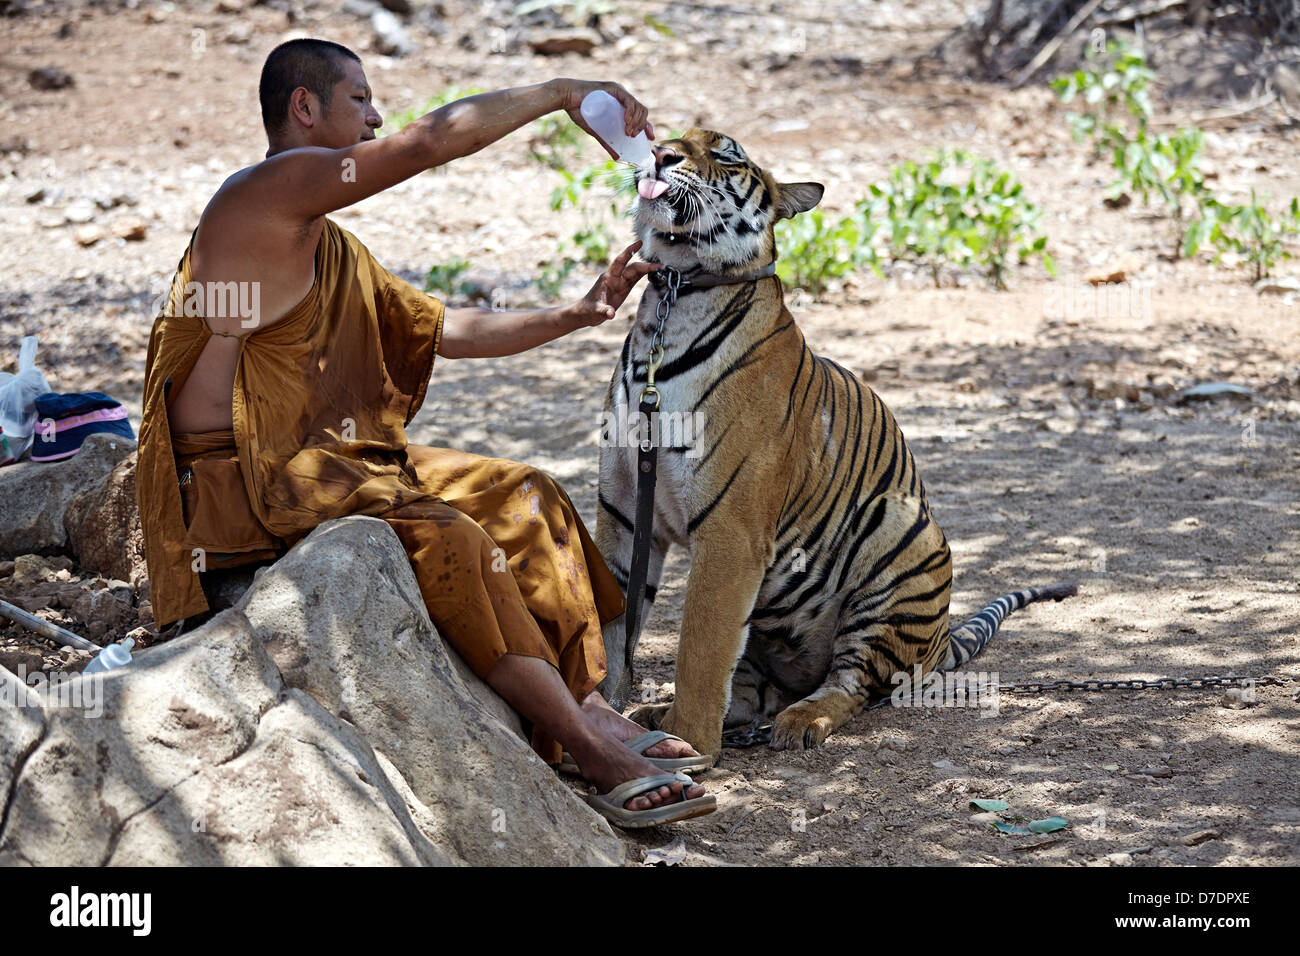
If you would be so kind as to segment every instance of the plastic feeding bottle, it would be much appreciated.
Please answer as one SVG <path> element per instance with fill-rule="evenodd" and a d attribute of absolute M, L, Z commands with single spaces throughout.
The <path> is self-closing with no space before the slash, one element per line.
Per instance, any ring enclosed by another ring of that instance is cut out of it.
<path fill-rule="evenodd" d="M 612 149 L 618 154 L 619 160 L 637 166 L 653 161 L 653 154 L 644 130 L 640 131 L 633 137 L 628 137 L 624 131 L 625 121 L 623 108 L 616 98 L 604 91 L 596 90 L 586 96 L 580 106 L 581 115 L 594 132 Z"/>
<path fill-rule="evenodd" d="M 128 638 L 120 644 L 110 644 L 105 646 L 90 662 L 81 673 L 84 675 L 107 671 L 122 666 L 131 662 L 130 650 L 134 644 L 134 639 Z"/>

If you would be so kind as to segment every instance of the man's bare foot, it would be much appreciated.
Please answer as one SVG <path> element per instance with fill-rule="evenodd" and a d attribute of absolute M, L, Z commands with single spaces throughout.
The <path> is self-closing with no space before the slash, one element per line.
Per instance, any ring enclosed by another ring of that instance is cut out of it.
<path fill-rule="evenodd" d="M 590 749 L 572 753 L 584 778 L 597 787 L 598 792 L 607 793 L 622 784 L 635 779 L 658 775 L 662 772 L 642 756 L 633 752 L 611 737 L 597 732 L 589 743 Z M 674 782 L 628 800 L 623 808 L 634 811 L 645 810 L 681 801 L 684 785 L 686 799 L 693 799 L 705 795 L 705 789 L 697 784 L 685 785 L 679 782 Z M 589 745 L 575 745 L 581 748 Z"/>
<path fill-rule="evenodd" d="M 593 691 L 580 704 L 582 712 L 594 728 L 620 742 L 626 742 L 646 732 L 644 727 L 624 717 L 612 708 L 598 692 Z M 661 758 L 677 758 L 699 756 L 698 752 L 686 741 L 665 740 L 647 749 L 645 756 Z"/>

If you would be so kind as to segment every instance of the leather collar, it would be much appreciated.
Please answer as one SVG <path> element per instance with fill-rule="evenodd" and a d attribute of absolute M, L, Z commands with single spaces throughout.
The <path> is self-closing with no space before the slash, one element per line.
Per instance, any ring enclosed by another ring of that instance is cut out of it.
<path fill-rule="evenodd" d="M 766 278 L 775 275 L 777 264 L 773 261 L 764 267 L 738 275 L 724 275 L 705 272 L 683 272 L 667 265 L 646 275 L 649 282 L 661 291 L 667 287 L 669 272 L 677 272 L 680 278 L 679 288 L 683 290 L 692 287 L 708 287 L 726 284 L 737 284 Z"/>

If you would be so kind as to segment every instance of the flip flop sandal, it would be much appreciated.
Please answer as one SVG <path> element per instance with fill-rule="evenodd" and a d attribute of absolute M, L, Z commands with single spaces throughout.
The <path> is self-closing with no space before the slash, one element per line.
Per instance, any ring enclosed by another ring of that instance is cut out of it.
<path fill-rule="evenodd" d="M 589 794 L 585 796 L 586 802 L 610 822 L 624 829 L 646 828 L 684 820 L 714 812 L 718 803 L 712 794 L 687 800 L 685 793 L 693 781 L 685 773 L 663 773 L 626 782 L 605 794 Z M 628 810 L 623 806 L 628 800 L 673 782 L 682 782 L 681 801 L 643 810 Z"/>
<path fill-rule="evenodd" d="M 708 755 L 699 755 L 693 757 L 671 758 L 661 758 L 646 756 L 647 760 L 659 769 L 666 772 L 701 772 L 712 768 L 714 760 Z M 665 740 L 674 740 L 686 743 L 682 738 L 662 731 L 648 731 L 636 737 L 624 742 L 624 746 L 643 756 L 646 750 Z M 556 766 L 557 772 L 580 775 L 580 769 L 568 751 L 562 753 L 561 763 Z"/>

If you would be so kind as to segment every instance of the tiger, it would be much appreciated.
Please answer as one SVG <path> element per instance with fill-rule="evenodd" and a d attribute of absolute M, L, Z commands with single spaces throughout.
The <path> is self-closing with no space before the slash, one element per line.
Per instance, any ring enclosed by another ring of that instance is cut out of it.
<path fill-rule="evenodd" d="M 655 377 L 660 415 L 703 424 L 658 453 L 649 562 L 640 624 L 645 625 L 661 581 L 664 561 L 672 545 L 686 549 L 690 556 L 671 704 L 642 707 L 633 718 L 683 738 L 701 752 L 719 758 L 724 730 L 771 720 L 770 748 L 817 748 L 871 699 L 889 695 L 897 676 L 964 665 L 988 643 L 1007 614 L 1035 601 L 1076 593 L 1071 583 L 1004 594 L 959 627 L 948 622 L 953 563 L 946 537 L 933 517 L 915 461 L 894 416 L 872 389 L 839 364 L 813 352 L 784 302 L 782 281 L 775 275 L 729 284 L 692 286 L 693 277 L 742 275 L 775 262 L 775 223 L 815 208 L 825 191 L 819 182 L 782 183 L 752 161 L 734 137 L 693 127 L 680 137 L 654 144 L 653 157 L 632 172 L 639 193 L 630 212 L 642 259 L 664 265 L 651 273 L 606 394 L 603 420 L 634 422 L 669 266 L 681 273 L 681 285 L 662 328 L 663 356 Z M 603 439 L 600 450 L 596 544 L 626 594 L 630 572 L 637 484 L 637 442 Z M 627 646 L 622 615 L 603 626 L 607 673 L 599 689 L 620 710 L 630 701 L 635 646 Z"/>

